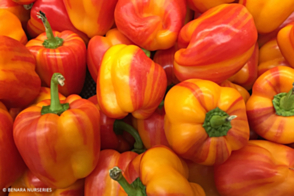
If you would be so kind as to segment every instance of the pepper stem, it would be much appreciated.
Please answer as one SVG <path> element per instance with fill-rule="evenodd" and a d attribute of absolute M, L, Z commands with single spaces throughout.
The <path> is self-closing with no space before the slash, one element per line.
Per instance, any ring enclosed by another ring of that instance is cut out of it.
<path fill-rule="evenodd" d="M 146 55 L 147 56 L 150 58 L 151 56 L 151 52 L 150 51 L 143 48 L 141 48 L 144 52 Z"/>
<path fill-rule="evenodd" d="M 134 148 L 135 149 L 131 150 L 139 154 L 145 152 L 146 150 L 141 139 L 139 134 L 136 129 L 133 128 L 133 127 L 121 120 L 115 120 L 113 127 L 115 133 L 120 133 L 120 131 L 125 131 L 132 135 L 134 138 L 135 139 Z"/>
<path fill-rule="evenodd" d="M 119 167 L 115 167 L 109 170 L 109 174 L 111 178 L 112 179 L 118 182 L 122 187 L 127 194 L 129 196 L 144 196 L 147 195 L 143 193 L 141 188 L 140 187 L 136 187 L 132 184 L 128 183 L 124 176 L 122 175 L 122 171 Z"/>
<path fill-rule="evenodd" d="M 292 85 L 292 89 L 287 93 L 280 93 L 274 96 L 274 98 L 272 101 L 277 115 L 284 116 L 294 116 L 294 82 Z"/>
<path fill-rule="evenodd" d="M 61 115 L 65 110 L 69 109 L 69 104 L 67 103 L 61 104 L 59 99 L 58 90 L 58 84 L 62 86 L 64 85 L 65 78 L 64 78 L 62 74 L 58 73 L 54 73 L 52 76 L 51 81 L 50 91 L 51 95 L 51 101 L 50 105 L 42 107 L 41 114 L 53 113 L 59 115 Z"/>
<path fill-rule="evenodd" d="M 33 6 L 34 3 L 29 4 L 23 5 L 23 6 L 26 10 L 30 10 Z"/>
<path fill-rule="evenodd" d="M 214 128 L 221 126 L 225 123 L 229 122 L 238 116 L 234 115 L 230 116 L 216 116 L 218 115 L 214 116 L 210 119 L 211 126 Z"/>
<path fill-rule="evenodd" d="M 38 18 L 41 19 L 42 22 L 45 28 L 45 30 L 47 38 L 43 43 L 43 46 L 46 48 L 54 49 L 57 48 L 63 44 L 63 39 L 56 36 L 55 38 L 51 27 L 46 17 L 45 13 L 44 13 L 41 11 L 39 11 L 37 15 Z"/>
<path fill-rule="evenodd" d="M 291 85 L 293 85 L 291 90 L 285 95 L 287 96 L 283 96 L 280 101 L 280 107 L 285 110 L 290 110 L 294 108 L 294 83 Z"/>

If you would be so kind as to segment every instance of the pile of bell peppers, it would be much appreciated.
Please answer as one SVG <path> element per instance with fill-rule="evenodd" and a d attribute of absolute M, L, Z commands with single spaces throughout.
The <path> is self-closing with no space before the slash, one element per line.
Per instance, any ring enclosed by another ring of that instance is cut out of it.
<path fill-rule="evenodd" d="M 289 196 L 294 194 L 294 0 L 265 0 L 0 0 L 0 196 L 176 196 Z"/>

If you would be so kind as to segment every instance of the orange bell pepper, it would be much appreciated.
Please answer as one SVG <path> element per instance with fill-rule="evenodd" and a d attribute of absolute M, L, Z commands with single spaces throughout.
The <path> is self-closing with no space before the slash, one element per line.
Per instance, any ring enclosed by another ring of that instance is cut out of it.
<path fill-rule="evenodd" d="M 188 196 L 205 196 L 205 192 L 201 186 L 195 183 L 188 181 L 189 171 L 185 161 L 178 157 L 173 151 L 168 148 L 164 146 L 158 146 L 149 149 L 144 153 L 136 157 L 132 162 L 137 162 L 134 164 L 129 164 L 129 168 L 125 169 L 128 170 L 131 166 L 135 166 L 134 170 L 139 173 L 135 181 L 133 181 L 131 185 L 128 180 L 128 175 L 129 171 L 125 174 L 127 177 L 125 178 L 122 171 L 119 167 L 115 167 L 108 172 L 111 178 L 119 183 L 122 187 L 128 196 L 147 196 L 160 195 L 171 196 L 175 195 Z"/>
<path fill-rule="evenodd" d="M 250 58 L 242 68 L 235 74 L 228 79 L 229 80 L 232 82 L 241 86 L 250 91 L 254 83 L 258 76 L 258 67 L 259 53 L 259 49 L 258 44 L 256 44 L 255 49 L 251 57 Z"/>
<path fill-rule="evenodd" d="M 291 67 L 294 67 L 294 29 L 294 22 L 290 23 L 292 24 L 289 24 L 285 27 L 280 30 L 277 36 L 277 41 L 280 48 L 281 52 L 285 58 L 289 63 Z"/>
<path fill-rule="evenodd" d="M 120 32 L 117 28 L 113 28 L 108 31 L 107 32 L 105 36 L 100 36 L 98 35 L 91 38 L 87 46 L 87 63 L 88 69 L 94 81 L 96 81 L 98 76 L 98 71 L 101 65 L 101 61 L 105 53 L 111 46 L 119 44 L 124 44 L 128 45 L 133 44 L 129 39 Z"/>
<path fill-rule="evenodd" d="M 282 1 L 278 0 L 270 0 L 272 1 L 262 0 L 257 1 L 255 0 L 240 0 L 239 3 L 245 6 L 252 15 L 254 19 L 256 26 L 257 29 L 259 33 L 268 33 L 275 30 L 276 29 L 289 17 L 294 10 L 294 1 L 292 0 L 286 0 Z"/>
<path fill-rule="evenodd" d="M 8 196 L 62 196 L 66 195 L 75 196 L 82 196 L 84 193 L 84 179 L 78 180 L 70 186 L 63 189 L 54 189 L 46 185 L 31 172 L 28 169 L 21 178 L 20 178 L 12 185 L 10 189 L 11 189 Z M 19 191 L 22 190 L 24 191 Z"/>
<path fill-rule="evenodd" d="M 35 59 L 33 55 L 24 45 L 17 41 L 9 37 L 0 35 L 0 74 L 0 100 L 9 108 L 15 108 L 19 107 L 22 108 L 28 106 L 37 96 L 41 87 L 41 81 L 39 77 L 35 71 L 36 63 Z"/>
<path fill-rule="evenodd" d="M 239 150 L 232 153 L 229 159 L 224 163 L 215 167 L 214 171 L 214 175 L 217 189 L 222 196 L 274 196 L 287 196 L 294 195 L 293 183 L 294 181 L 294 149 L 286 146 L 267 141 L 257 140 L 251 140 L 246 146 Z"/>
<path fill-rule="evenodd" d="M 246 109 L 244 99 L 236 89 L 228 87 L 221 87 L 215 83 L 210 81 L 197 79 L 191 79 L 182 82 L 176 85 L 169 90 L 164 101 L 164 105 L 166 113 L 165 120 L 165 132 L 168 142 L 173 150 L 179 155 L 184 158 L 203 165 L 211 165 L 223 163 L 228 159 L 232 151 L 238 150 L 248 143 L 250 133 L 246 113 Z"/>
<path fill-rule="evenodd" d="M 194 10 L 202 13 L 208 10 L 209 9 L 219 5 L 227 3 L 231 3 L 235 1 L 236 0 L 187 0 L 189 7 Z"/>
<path fill-rule="evenodd" d="M 100 148 L 100 134 L 99 115 L 99 111 L 95 105 L 89 101 L 77 95 L 70 95 L 64 100 L 60 102 L 58 95 L 58 84 L 64 85 L 64 78 L 60 73 L 56 73 L 52 76 L 51 85 L 51 100 L 45 100 L 33 106 L 27 108 L 17 115 L 14 124 L 13 131 L 15 143 L 29 170 L 46 185 L 52 188 L 65 188 L 73 184 L 76 180 L 84 178 L 90 174 L 95 168 L 99 158 Z"/>
<path fill-rule="evenodd" d="M 180 0 L 139 0 L 135 1 L 131 0 L 119 0 L 116 6 L 114 14 L 115 18 L 115 22 L 118 29 L 120 31 L 127 37 L 137 45 L 147 50 L 153 51 L 161 49 L 167 49 L 171 47 L 176 43 L 177 37 L 186 19 L 186 10 L 187 8 L 186 1 Z"/>
<path fill-rule="evenodd" d="M 239 85 L 233 83 L 228 80 L 225 81 L 220 84 L 220 86 L 225 87 L 230 87 L 235 89 L 240 93 L 243 98 L 245 102 L 246 103 L 250 96 L 249 92 L 246 89 Z"/>
<path fill-rule="evenodd" d="M 293 95 L 294 69 L 284 66 L 277 66 L 267 71 L 260 76 L 256 81 L 253 87 L 251 96 L 247 102 L 247 111 L 248 119 L 250 126 L 257 134 L 266 139 L 277 143 L 288 144 L 294 142 L 294 135 L 290 133 L 292 133 L 294 125 L 293 100 Z"/>
<path fill-rule="evenodd" d="M 178 46 L 180 49 L 175 53 L 174 60 L 174 68 L 176 77 L 181 81 L 194 78 L 211 80 L 219 84 L 239 71 L 249 59 L 254 51 L 257 38 L 257 33 L 253 18 L 252 17 L 245 7 L 239 4 L 223 4 L 210 9 L 194 20 L 185 25 L 181 30 L 178 39 Z"/>
<path fill-rule="evenodd" d="M 110 118 L 120 119 L 128 115 L 128 113 L 132 113 L 135 118 L 142 119 L 148 118 L 156 109 L 164 97 L 167 82 L 166 75 L 162 67 L 154 62 L 149 58 L 146 55 L 140 48 L 134 45 L 129 45 L 119 44 L 110 47 L 106 52 L 103 57 L 98 75 L 96 88 L 98 101 L 101 111 Z"/>
<path fill-rule="evenodd" d="M 113 26 L 114 22 L 114 11 L 116 4 L 118 0 L 94 0 L 90 1 L 86 0 L 78 0 L 80 1 L 72 0 L 63 0 L 66 9 L 70 19 L 73 25 L 79 30 L 86 34 L 90 38 L 96 35 L 103 35 Z"/>
<path fill-rule="evenodd" d="M 0 149 L 0 196 L 4 196 L 6 191 L 3 191 L 3 188 L 7 188 L 11 186 L 13 182 L 19 178 L 25 171 L 25 165 L 15 145 L 13 138 L 13 120 L 3 103 L 0 102 L 0 144 L 1 142 Z"/>

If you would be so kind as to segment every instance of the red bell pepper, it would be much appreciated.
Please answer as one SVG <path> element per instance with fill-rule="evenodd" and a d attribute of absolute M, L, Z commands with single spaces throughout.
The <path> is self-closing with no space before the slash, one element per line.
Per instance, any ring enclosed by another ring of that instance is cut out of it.
<path fill-rule="evenodd" d="M 37 16 L 40 10 L 46 14 L 47 19 L 50 24 L 52 28 L 52 30 L 61 32 L 67 30 L 69 30 L 79 35 L 85 42 L 86 43 L 88 43 L 89 39 L 87 35 L 74 27 L 70 20 L 64 4 L 62 0 L 36 0 L 33 5 L 30 12 L 30 19 L 28 22 L 27 26 L 28 34 L 33 38 L 37 37 L 39 35 L 44 32 L 45 32 L 45 29 L 43 24 L 41 20 Z"/>
<path fill-rule="evenodd" d="M 202 13 L 216 6 L 227 3 L 231 3 L 235 1 L 236 0 L 187 0 L 189 7 L 195 11 L 198 12 Z"/>
<path fill-rule="evenodd" d="M 21 5 L 28 5 L 35 2 L 37 0 L 11 0 L 14 2 Z"/>
<path fill-rule="evenodd" d="M 114 14 L 117 28 L 132 41 L 137 45 L 147 50 L 154 51 L 160 49 L 167 49 L 171 47 L 175 44 L 178 35 L 181 29 L 184 24 L 186 15 L 186 1 L 172 0 L 139 0 L 135 1 L 129 0 L 119 0 L 116 6 Z"/>
<path fill-rule="evenodd" d="M 105 36 L 98 36 L 98 35 L 91 38 L 88 44 L 87 49 L 87 63 L 88 69 L 94 81 L 96 81 L 98 76 L 98 71 L 100 67 L 102 58 L 104 54 L 111 46 L 119 44 L 125 44 L 127 45 L 134 44 L 116 28 L 115 28 L 108 30 Z"/>
<path fill-rule="evenodd" d="M 35 56 L 37 63 L 36 70 L 40 77 L 43 83 L 43 85 L 48 87 L 50 86 L 51 76 L 56 72 L 62 73 L 66 79 L 67 83 L 58 90 L 65 96 L 72 94 L 79 94 L 83 87 L 85 79 L 86 73 L 86 46 L 83 40 L 75 33 L 71 31 L 67 30 L 60 32 L 56 31 L 52 31 L 49 23 L 44 13 L 40 11 L 39 16 L 43 23 L 46 29 L 46 34 L 45 32 L 41 34 L 36 38 L 29 41 L 26 46 L 31 52 Z"/>
<path fill-rule="evenodd" d="M 15 145 L 13 138 L 13 120 L 3 103 L 0 102 L 0 144 L 1 142 L 0 149 L 0 196 L 4 196 L 5 192 L 3 192 L 3 188 L 7 188 L 12 185 L 12 183 L 20 177 L 25 171 L 26 167 Z"/>
<path fill-rule="evenodd" d="M 210 80 L 215 82 L 220 83 L 227 79 L 236 73 L 241 69 L 251 56 L 255 48 L 255 44 L 257 40 L 257 32 L 253 18 L 246 8 L 239 4 L 223 4 L 210 9 L 204 13 L 198 18 L 188 23 L 181 30 L 178 39 L 178 46 L 180 49 L 175 54 L 174 59 L 174 67 L 177 78 L 181 81 L 188 79 L 194 78 Z"/>
<path fill-rule="evenodd" d="M 77 95 L 70 95 L 64 100 L 60 102 L 58 95 L 58 84 L 64 85 L 64 78 L 60 73 L 56 73 L 52 76 L 51 85 L 51 100 L 45 100 L 33 106 L 27 108 L 17 115 L 15 120 L 13 129 L 14 139 L 15 143 L 29 170 L 46 185 L 53 188 L 65 188 L 73 184 L 76 180 L 84 178 L 92 172 L 98 162 L 100 150 L 100 132 L 99 115 L 99 111 L 95 105 L 89 101 L 84 99 Z"/>

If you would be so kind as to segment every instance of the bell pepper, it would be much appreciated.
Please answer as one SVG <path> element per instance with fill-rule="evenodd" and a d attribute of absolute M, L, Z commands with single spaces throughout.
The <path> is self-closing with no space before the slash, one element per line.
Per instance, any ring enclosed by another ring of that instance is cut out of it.
<path fill-rule="evenodd" d="M 277 41 L 280 48 L 282 54 L 289 63 L 291 67 L 294 67 L 294 55 L 293 57 L 294 51 L 294 22 L 292 22 L 280 30 L 277 36 Z"/>
<path fill-rule="evenodd" d="M 271 195 L 279 196 L 294 195 L 293 183 L 294 179 L 294 149 L 286 146 L 267 141 L 259 140 L 252 140 L 243 148 L 237 151 L 233 152 L 229 159 L 224 163 L 214 167 L 214 175 L 217 189 L 222 196 L 273 196 Z"/>
<path fill-rule="evenodd" d="M 77 95 L 71 95 L 61 102 L 58 97 L 58 84 L 64 85 L 64 78 L 59 72 L 52 75 L 51 86 L 51 100 L 45 100 L 33 106 L 27 108 L 18 114 L 14 122 L 13 132 L 15 143 L 29 170 L 46 185 L 52 188 L 65 188 L 69 186 L 79 179 L 85 178 L 93 171 L 99 159 L 100 147 L 100 134 L 99 115 L 99 111 L 95 105 L 89 101 L 84 99 Z"/>
<path fill-rule="evenodd" d="M 193 10 L 197 12 L 198 12 L 202 13 L 216 6 L 223 4 L 230 3 L 232 3 L 236 0 L 187 0 L 189 7 Z"/>
<path fill-rule="evenodd" d="M 159 146 L 148 149 L 149 150 L 133 159 L 134 164 L 129 164 L 125 172 L 117 166 L 112 169 L 108 171 L 111 178 L 119 183 L 127 194 L 129 196 L 142 196 L 163 195 L 170 196 L 174 195 L 191 196 L 205 196 L 205 192 L 201 186 L 195 183 L 188 181 L 189 171 L 185 161 L 180 158 L 170 149 L 164 146 Z M 137 173 L 137 178 L 133 181 L 127 179 L 133 178 Z M 129 177 L 129 173 L 133 174 L 133 176 Z M 134 172 L 129 172 L 128 169 L 132 171 Z M 132 181 L 131 185 L 129 181 Z"/>
<path fill-rule="evenodd" d="M 62 0 L 37 0 L 33 5 L 30 12 L 30 19 L 28 22 L 27 26 L 28 34 L 33 38 L 37 37 L 41 33 L 45 32 L 45 29 L 43 24 L 41 20 L 37 16 L 40 10 L 45 13 L 49 23 L 50 23 L 53 30 L 61 32 L 65 30 L 69 30 L 79 35 L 84 41 L 87 44 L 89 40 L 88 36 L 84 33 L 75 28 L 73 24 L 71 22 L 68 14 Z"/>
<path fill-rule="evenodd" d="M 230 87 L 221 87 L 215 83 L 207 80 L 191 79 L 182 82 L 176 85 L 169 90 L 165 98 L 164 105 L 166 113 L 164 129 L 168 142 L 173 150 L 180 156 L 195 163 L 206 165 L 211 165 L 220 164 L 226 161 L 229 157 L 232 151 L 238 150 L 247 144 L 249 137 L 249 127 L 246 114 L 246 109 L 244 100 L 240 93 L 235 89 Z"/>
<path fill-rule="evenodd" d="M 173 67 L 174 59 L 174 55 L 177 50 L 177 46 L 175 44 L 174 46 L 168 49 L 164 50 L 159 50 L 155 52 L 153 59 L 154 62 L 162 66 L 166 74 L 167 78 L 167 83 L 168 87 L 170 85 L 179 83 L 179 81 L 176 77 L 174 71 L 174 65 Z"/>
<path fill-rule="evenodd" d="M 235 89 L 240 93 L 243 98 L 245 102 L 246 103 L 250 96 L 249 92 L 246 89 L 239 85 L 233 83 L 228 80 L 225 81 L 220 84 L 220 86 L 225 87 L 230 87 Z"/>
<path fill-rule="evenodd" d="M 260 76 L 256 81 L 253 87 L 251 96 L 248 100 L 246 104 L 248 119 L 251 128 L 259 135 L 267 140 L 272 141 L 277 143 L 288 144 L 294 142 L 294 136 L 292 133 L 294 124 L 293 101 L 293 92 L 294 73 L 294 69 L 284 66 L 277 66 L 267 71 Z"/>
<path fill-rule="evenodd" d="M 25 33 L 23 29 L 20 21 L 19 18 L 9 11 L 8 11 L 4 9 L 0 9 L 0 20 L 1 26 L 0 31 L 0 35 L 7 36 L 12 38 L 16 40 L 21 42 L 22 44 L 26 44 L 27 42 L 27 38 Z"/>
<path fill-rule="evenodd" d="M 242 68 L 235 74 L 228 79 L 229 80 L 234 83 L 239 85 L 243 87 L 247 90 L 251 90 L 252 87 L 254 83 L 258 76 L 258 70 L 259 52 L 259 48 L 257 43 L 255 46 L 255 49 L 251 57 L 250 58 Z"/>
<path fill-rule="evenodd" d="M 111 47 L 107 50 L 103 57 L 98 75 L 96 88 L 98 101 L 101 111 L 110 118 L 120 119 L 131 113 L 135 118 L 142 119 L 148 118 L 156 109 L 162 100 L 164 96 L 167 84 L 166 74 L 161 66 L 155 63 L 149 58 L 146 55 L 140 48 L 134 45 L 129 45 L 119 44 Z"/>
<path fill-rule="evenodd" d="M 35 2 L 37 0 L 11 0 L 14 2 L 21 5 L 27 5 Z"/>
<path fill-rule="evenodd" d="M 36 71 L 39 75 L 43 83 L 43 86 L 49 87 L 50 85 L 51 76 L 56 72 L 60 72 L 66 78 L 67 82 L 65 85 L 59 88 L 59 92 L 65 96 L 72 94 L 79 94 L 82 90 L 85 79 L 86 73 L 86 46 L 83 40 L 75 33 L 71 31 L 67 30 L 60 32 L 56 31 L 52 31 L 49 23 L 44 13 L 40 11 L 38 16 L 42 21 L 45 27 L 46 31 L 34 39 L 32 39 L 25 45 L 35 57 L 37 62 Z"/>
<path fill-rule="evenodd" d="M 128 0 L 119 0 L 116 6 L 114 14 L 117 28 L 132 41 L 137 45 L 147 50 L 153 51 L 161 49 L 167 49 L 171 47 L 176 43 L 177 37 L 181 29 L 184 24 L 186 16 L 186 7 L 187 9 L 186 1 L 172 0 L 140 0 L 136 1 Z"/>
<path fill-rule="evenodd" d="M 134 158 L 138 156 L 137 152 L 127 151 L 120 154 L 120 153 L 114 150 L 110 149 L 105 149 L 100 152 L 100 156 L 99 161 L 96 167 L 92 173 L 85 178 L 85 193 L 84 191 L 85 196 L 94 196 L 92 195 L 99 196 L 127 196 L 127 195 L 117 182 L 111 179 L 108 172 L 112 167 L 117 166 L 124 170 L 125 170 L 130 163 Z"/>
<path fill-rule="evenodd" d="M 257 38 L 257 33 L 253 18 L 252 17 L 245 7 L 239 4 L 223 4 L 210 9 L 194 20 L 185 25 L 181 30 L 178 39 L 178 44 L 179 50 L 175 53 L 174 60 L 174 66 L 175 74 L 180 81 L 193 78 L 204 79 L 220 83 L 232 76 L 240 70 L 252 55 L 254 51 Z"/>
<path fill-rule="evenodd" d="M 93 1 L 83 0 L 78 1 L 74 0 L 63 0 L 66 10 L 73 25 L 79 30 L 86 34 L 90 38 L 96 35 L 103 35 L 113 26 L 114 22 L 114 11 L 117 1 L 118 0 L 91 0 Z"/>
<path fill-rule="evenodd" d="M 87 49 L 87 66 L 90 73 L 94 81 L 96 81 L 98 76 L 98 71 L 100 67 L 102 58 L 104 54 L 111 46 L 119 44 L 125 44 L 127 45 L 134 44 L 116 28 L 115 28 L 108 30 L 105 36 L 100 36 L 98 35 L 91 38 L 88 44 Z"/>
<path fill-rule="evenodd" d="M 78 180 L 74 183 L 68 187 L 63 189 L 54 189 L 50 187 L 47 186 L 31 172 L 27 170 L 22 177 L 17 180 L 11 187 L 11 189 L 21 190 L 26 190 L 24 193 L 23 191 L 17 192 L 19 191 L 14 191 L 10 192 L 8 196 L 62 196 L 66 195 L 75 196 L 80 196 L 84 195 L 84 179 Z"/>
<path fill-rule="evenodd" d="M 0 144 L 1 142 L 0 151 L 0 196 L 4 196 L 5 192 L 3 192 L 3 188 L 7 188 L 11 186 L 13 182 L 19 178 L 25 171 L 25 165 L 15 145 L 13 138 L 13 120 L 3 103 L 0 102 Z"/>
<path fill-rule="evenodd" d="M 30 52 L 24 45 L 17 41 L 9 37 L 0 35 L 0 77 L 0 100 L 9 108 L 26 107 L 36 98 L 41 87 L 41 82 L 40 78 L 35 71 L 36 63 L 34 56 Z"/>
<path fill-rule="evenodd" d="M 286 0 L 282 1 L 278 0 L 270 0 L 272 1 L 262 0 L 257 1 L 255 0 L 240 0 L 239 3 L 245 6 L 252 15 L 254 19 L 256 26 L 257 29 L 259 33 L 268 33 L 273 31 L 279 27 L 291 14 L 294 10 L 294 1 L 292 0 Z"/>

